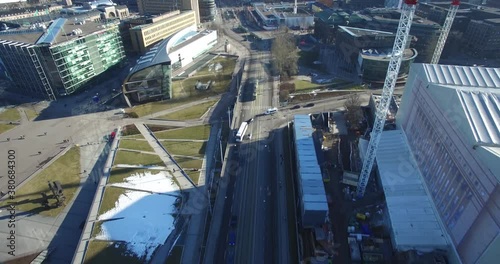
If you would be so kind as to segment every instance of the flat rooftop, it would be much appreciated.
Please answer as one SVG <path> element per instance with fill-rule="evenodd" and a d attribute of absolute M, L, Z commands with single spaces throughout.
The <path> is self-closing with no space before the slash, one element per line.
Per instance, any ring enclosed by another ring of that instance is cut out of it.
<path fill-rule="evenodd" d="M 356 37 L 371 36 L 394 36 L 395 34 L 390 32 L 373 30 L 368 29 L 358 28 L 343 26 L 339 26 L 339 28 L 340 28 L 352 36 Z"/>
<path fill-rule="evenodd" d="M 389 61 L 391 56 L 392 50 L 393 49 L 362 49 L 361 51 L 363 59 L 376 60 L 385 61 Z M 418 53 L 415 49 L 405 49 L 404 53 L 403 54 L 403 61 L 406 60 L 412 59 L 416 57 Z"/>
<path fill-rule="evenodd" d="M 170 52 L 181 49 L 181 48 L 186 46 L 209 34 L 213 32 L 213 30 L 205 30 L 197 33 L 193 35 L 190 35 L 188 39 L 184 38 L 173 46 L 171 50 L 168 52 Z"/>
<path fill-rule="evenodd" d="M 500 25 L 500 18 L 496 18 L 494 19 L 485 19 L 484 21 L 490 24 L 493 24 Z"/>
<path fill-rule="evenodd" d="M 47 27 L 46 40 L 52 42 L 52 45 L 54 45 L 68 41 L 103 30 L 107 27 L 116 25 L 113 23 L 99 23 L 91 21 L 85 21 L 85 24 L 76 24 L 77 22 L 81 22 L 84 20 L 79 20 L 59 18 L 55 20 L 49 25 Z M 31 44 L 35 44 L 44 35 L 44 31 L 34 32 L 30 32 L 25 29 L 17 29 L 13 30 L 9 30 L 0 35 L 0 40 L 7 40 Z M 80 29 L 82 33 L 76 34 L 72 34 L 73 30 L 77 30 Z"/>

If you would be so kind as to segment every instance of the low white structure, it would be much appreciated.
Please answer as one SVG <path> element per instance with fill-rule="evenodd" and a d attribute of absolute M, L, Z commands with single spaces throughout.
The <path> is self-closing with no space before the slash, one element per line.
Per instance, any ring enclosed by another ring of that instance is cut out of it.
<path fill-rule="evenodd" d="M 328 206 L 326 194 L 323 183 L 321 170 L 319 166 L 313 139 L 313 129 L 310 117 L 307 115 L 295 115 L 293 132 L 294 134 L 295 156 L 297 167 L 298 186 L 299 200 L 299 209 L 301 212 L 303 227 L 310 228 L 320 226 L 325 223 L 328 213 Z"/>
<path fill-rule="evenodd" d="M 383 131 L 376 157 L 378 172 L 383 189 L 385 194 L 387 206 L 385 212 L 386 216 L 390 223 L 388 227 L 391 231 L 392 246 L 399 251 L 403 251 L 415 249 L 419 251 L 428 252 L 438 249 L 447 250 L 449 244 L 446 238 L 446 232 L 439 221 L 439 217 L 434 208 L 432 200 L 427 193 L 422 177 L 416 165 L 411 152 L 408 147 L 404 134 L 402 130 Z"/>
<path fill-rule="evenodd" d="M 213 47 L 214 47 L 217 42 L 217 31 L 211 30 L 197 31 L 195 24 L 178 32 L 169 39 L 166 47 L 168 55 L 173 65 L 180 64 L 180 68 L 190 63 L 199 56 L 205 53 Z"/>

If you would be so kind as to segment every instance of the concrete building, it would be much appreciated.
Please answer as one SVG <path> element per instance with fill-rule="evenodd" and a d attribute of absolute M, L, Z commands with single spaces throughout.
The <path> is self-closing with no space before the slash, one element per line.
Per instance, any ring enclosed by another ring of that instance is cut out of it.
<path fill-rule="evenodd" d="M 385 0 L 345 0 L 345 3 L 348 8 L 352 10 L 359 10 L 367 8 L 380 7 L 384 7 L 384 4 Z"/>
<path fill-rule="evenodd" d="M 299 28 L 306 29 L 314 26 L 314 15 L 308 11 L 307 6 L 303 3 L 297 6 L 297 12 L 294 14 L 294 3 L 287 3 L 283 2 L 274 4 L 268 4 L 258 2 L 260 3 L 252 3 L 252 7 L 246 8 L 247 17 L 249 18 L 266 30 L 276 30 L 281 24 L 290 28 Z"/>
<path fill-rule="evenodd" d="M 297 177 L 296 182 L 299 204 L 298 210 L 301 212 L 301 223 L 304 228 L 312 228 L 323 225 L 327 219 L 328 211 L 328 206 L 327 199 L 324 187 L 322 174 L 318 162 L 313 136 L 314 129 L 313 129 L 310 116 L 306 115 L 294 115 L 293 133 L 294 137 L 293 144 L 295 151 Z"/>
<path fill-rule="evenodd" d="M 0 34 L 0 58 L 5 66 L 6 70 L 14 84 L 13 90 L 31 96 L 42 97 L 53 101 L 59 96 L 69 95 L 79 90 L 96 77 L 111 67 L 120 63 L 125 57 L 117 22 L 104 23 L 84 20 L 75 21 L 62 18 L 53 21 L 46 29 L 43 27 L 9 31 Z"/>
<path fill-rule="evenodd" d="M 336 44 L 344 61 L 346 67 L 355 69 L 357 75 L 362 78 L 363 82 L 379 87 L 383 86 L 389 63 L 391 53 L 395 38 L 395 34 L 389 32 L 342 26 L 339 26 L 337 31 Z M 407 48 L 404 53 L 403 59 L 399 73 L 399 83 L 403 82 L 408 73 L 411 64 L 417 56 L 417 50 Z M 410 46 L 409 41 L 406 46 Z"/>
<path fill-rule="evenodd" d="M 369 18 L 364 16 L 359 13 L 348 13 L 340 9 L 332 10 L 334 9 L 326 9 L 315 14 L 314 35 L 317 39 L 327 44 L 334 44 L 339 26 L 362 27 L 365 27 L 367 22 Z"/>
<path fill-rule="evenodd" d="M 130 25 L 138 24 L 140 25 L 134 26 L 129 29 L 133 50 L 142 54 L 149 48 L 155 44 L 179 31 L 192 26 L 196 26 L 195 11 L 181 11 L 177 10 L 162 15 L 156 16 L 142 17 L 128 21 Z"/>
<path fill-rule="evenodd" d="M 215 0 L 197 0 L 199 1 L 200 19 L 201 22 L 206 22 L 213 21 L 215 18 L 217 11 L 216 7 Z"/>
<path fill-rule="evenodd" d="M 465 51 L 477 57 L 494 58 L 500 58 L 500 18 L 495 19 L 473 20 L 470 22 L 466 31 L 463 36 L 466 43 Z"/>
<path fill-rule="evenodd" d="M 136 65 L 131 69 L 129 74 L 126 78 L 122 87 L 126 102 L 130 107 L 134 104 L 163 99 L 172 99 L 172 94 L 171 76 L 173 71 L 189 64 L 199 56 L 209 51 L 217 42 L 217 32 L 208 30 L 200 31 L 196 31 L 196 26 L 192 25 L 163 40 L 138 59 Z"/>
<path fill-rule="evenodd" d="M 407 154 L 394 155 L 392 159 L 397 170 L 392 173 L 395 182 L 408 181 L 414 178 L 410 173 L 416 170 L 421 174 L 423 181 L 449 237 L 463 264 L 488 264 L 497 262 L 500 246 L 500 91 L 500 69 L 492 68 L 418 64 L 413 63 L 396 118 L 397 127 L 403 131 L 406 138 L 398 146 L 390 147 L 391 151 L 401 150 L 403 145 L 409 145 Z M 380 168 L 381 152 L 386 148 L 383 135 L 377 155 L 377 163 Z M 411 161 L 404 162 L 405 157 L 410 157 Z M 420 203 L 416 201 L 408 209 Z M 404 189 L 396 188 L 395 191 Z"/>
<path fill-rule="evenodd" d="M 0 11 L 0 21 L 9 21 L 22 19 L 26 18 L 37 17 L 47 15 L 58 12 L 63 9 L 63 6 L 56 4 L 49 7 L 43 6 L 38 6 L 26 8 L 18 9 L 12 9 L 4 10 Z"/>
<path fill-rule="evenodd" d="M 194 12 L 195 17 L 196 25 L 200 24 L 200 13 L 198 0 L 137 0 L 138 9 L 141 15 L 153 15 L 162 14 L 170 12 L 177 10 L 184 10 L 182 11 L 191 10 Z"/>
<path fill-rule="evenodd" d="M 410 47 L 416 49 L 418 53 L 418 57 L 415 58 L 415 62 L 430 62 L 436 46 L 440 33 L 441 26 L 437 23 L 421 17 L 415 16 L 410 31 L 410 33 L 413 37 L 411 41 Z M 393 9 L 384 9 L 374 9 L 366 10 L 364 14 L 369 16 L 366 24 L 366 28 L 382 31 L 386 31 L 395 33 L 396 32 L 400 17 L 400 11 Z"/>

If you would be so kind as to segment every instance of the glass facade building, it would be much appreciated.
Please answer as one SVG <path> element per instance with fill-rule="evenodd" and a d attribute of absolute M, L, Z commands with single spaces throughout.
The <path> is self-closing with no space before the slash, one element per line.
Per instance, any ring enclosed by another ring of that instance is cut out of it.
<path fill-rule="evenodd" d="M 129 101 L 130 99 L 136 102 L 141 102 L 164 99 L 171 99 L 171 82 L 170 80 L 172 69 L 169 61 L 164 63 L 151 66 L 140 70 L 130 75 L 127 81 L 124 85 Z"/>
<path fill-rule="evenodd" d="M 125 57 L 123 45 L 117 25 L 108 23 L 104 26 L 100 23 L 89 22 L 85 25 L 76 25 L 68 23 L 68 19 L 60 18 L 52 22 L 46 32 L 40 31 L 20 31 L 9 34 L 0 35 L 0 56 L 12 81 L 14 82 L 16 91 L 30 96 L 43 97 L 50 100 L 54 100 L 59 96 L 69 95 L 79 90 L 95 77 L 101 74 L 111 67 L 120 63 Z"/>
<path fill-rule="evenodd" d="M 54 82 L 61 83 L 63 89 L 66 94 L 70 94 L 76 91 L 90 81 L 94 77 L 102 73 L 111 67 L 122 61 L 125 57 L 123 46 L 119 33 L 118 28 L 116 27 L 107 31 L 94 34 L 55 46 L 49 48 L 51 57 L 45 59 L 52 59 L 57 70 L 57 75 L 54 74 L 51 76 Z"/>
<path fill-rule="evenodd" d="M 167 52 L 167 44 L 171 38 L 167 38 L 156 45 L 148 51 L 145 55 L 141 56 L 134 67 L 130 71 L 123 84 L 122 89 L 125 100 L 130 107 L 135 103 L 140 103 L 157 100 L 171 99 L 172 97 L 171 81 L 172 69 L 172 64 Z"/>

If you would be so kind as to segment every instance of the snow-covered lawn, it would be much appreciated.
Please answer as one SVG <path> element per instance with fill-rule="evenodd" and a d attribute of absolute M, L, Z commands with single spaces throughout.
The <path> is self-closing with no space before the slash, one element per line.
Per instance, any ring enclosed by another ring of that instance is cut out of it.
<path fill-rule="evenodd" d="M 178 195 L 180 195 L 179 188 L 174 182 L 168 172 L 161 171 L 155 174 L 149 172 L 131 175 L 130 177 L 125 178 L 125 182 L 112 184 L 114 186 L 134 190 L 128 190 L 118 198 L 114 208 L 99 216 L 99 220 L 103 221 L 101 227 L 101 231 L 96 237 L 96 239 L 112 241 L 128 241 L 127 248 L 139 258 L 144 257 L 149 261 L 153 252 L 159 245 L 163 244 L 174 227 L 174 218 L 171 214 L 176 212 L 174 205 Z"/>

